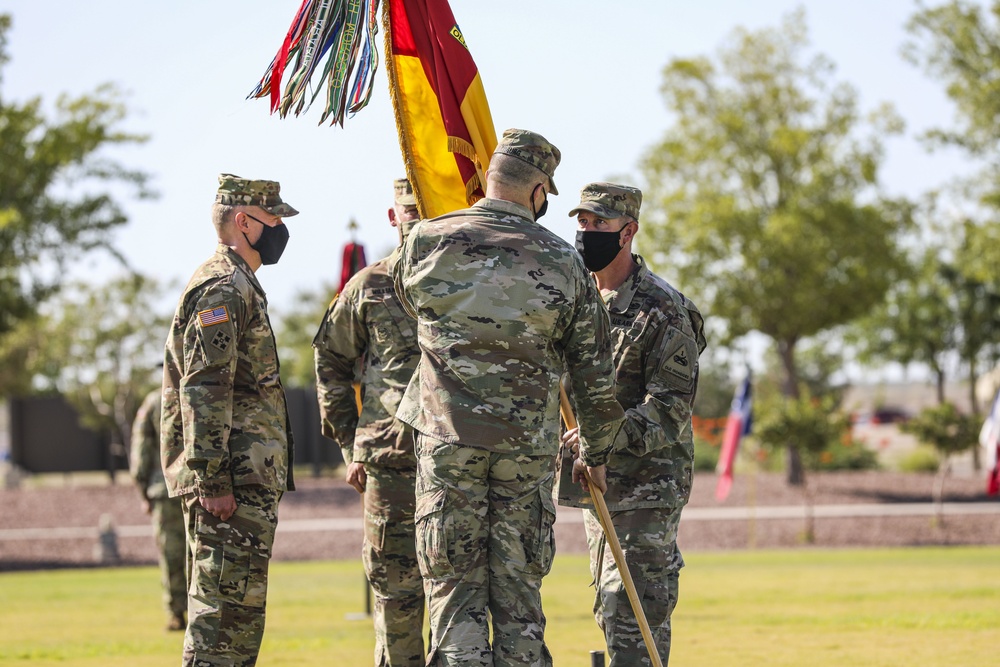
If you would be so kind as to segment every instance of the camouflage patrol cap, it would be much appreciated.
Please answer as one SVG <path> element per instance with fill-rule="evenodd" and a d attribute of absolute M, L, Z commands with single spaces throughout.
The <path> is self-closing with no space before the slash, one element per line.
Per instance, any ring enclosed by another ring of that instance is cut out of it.
<path fill-rule="evenodd" d="M 561 159 L 561 151 L 539 134 L 527 130 L 515 129 L 507 129 L 503 134 L 495 149 L 494 154 L 503 154 L 512 156 L 536 167 L 549 177 L 549 189 L 552 194 L 559 194 L 553 179 L 554 172 Z"/>
<path fill-rule="evenodd" d="M 614 219 L 626 215 L 638 221 L 642 197 L 641 190 L 630 186 L 601 182 L 586 184 L 581 191 L 581 200 L 577 207 L 569 212 L 570 218 L 581 211 L 589 211 L 604 219 Z"/>
<path fill-rule="evenodd" d="M 281 217 L 290 217 L 298 214 L 297 210 L 283 201 L 280 196 L 280 185 L 277 181 L 245 179 L 232 174 L 223 173 L 219 175 L 219 185 L 216 196 L 216 203 L 237 206 L 258 206 L 273 215 Z"/>
<path fill-rule="evenodd" d="M 405 207 L 416 206 L 416 199 L 410 181 L 406 178 L 401 178 L 394 181 L 394 203 Z"/>

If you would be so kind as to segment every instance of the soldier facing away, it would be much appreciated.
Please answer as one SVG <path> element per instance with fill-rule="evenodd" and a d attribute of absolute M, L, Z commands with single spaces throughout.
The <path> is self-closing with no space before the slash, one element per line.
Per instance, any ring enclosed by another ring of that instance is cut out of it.
<path fill-rule="evenodd" d="M 423 627 L 424 597 L 414 538 L 416 462 L 412 428 L 394 416 L 420 355 L 416 340 L 416 321 L 403 310 L 387 271 L 398 255 L 398 247 L 390 256 L 368 266 L 353 276 L 332 302 L 314 340 L 318 397 L 323 433 L 340 445 L 347 468 L 346 481 L 364 495 L 364 539 L 362 557 L 368 579 L 374 591 L 375 665 L 379 667 L 421 667 L 424 663 Z M 419 216 L 412 188 L 405 178 L 394 182 L 394 206 L 388 210 L 389 223 L 397 228 L 401 242 Z M 361 367 L 361 410 L 359 416 L 353 383 L 359 363 Z"/>
<path fill-rule="evenodd" d="M 591 278 L 573 247 L 536 222 L 546 210 L 548 193 L 558 194 L 552 176 L 560 160 L 559 150 L 535 132 L 510 130 L 503 133 L 486 174 L 486 198 L 467 209 L 417 223 L 405 243 L 394 272 L 398 292 L 416 317 L 421 358 L 396 415 L 417 431 L 416 540 L 432 631 L 427 665 L 552 665 L 545 642 L 540 586 L 553 560 L 555 507 L 552 496 L 555 457 L 559 444 L 559 377 L 567 366 L 582 414 L 581 455 L 599 485 L 605 477 L 604 463 L 624 415 L 614 397 L 608 317 Z M 492 646 L 487 614 L 492 618 Z"/>
<path fill-rule="evenodd" d="M 698 358 L 706 345 L 702 315 L 688 299 L 648 269 L 643 258 L 632 253 L 641 202 L 641 191 L 633 187 L 608 183 L 590 183 L 582 189 L 580 204 L 569 213 L 578 219 L 577 246 L 595 279 L 609 311 L 615 352 L 616 398 L 625 410 L 625 422 L 610 452 L 605 499 L 663 665 L 668 663 L 671 638 L 671 614 L 677 602 L 679 572 L 684 563 L 676 542 L 681 510 L 690 497 L 693 467 L 692 407 L 698 382 Z M 650 665 L 651 661 L 617 567 L 596 514 L 592 508 L 584 514 L 592 573 L 596 587 L 595 616 L 605 635 L 611 667 Z M 560 504 L 588 507 L 575 486 L 562 477 L 559 492 Z M 580 435 L 576 428 L 563 435 L 564 446 L 578 451 Z M 573 477 L 579 482 L 583 461 L 574 462 Z"/>
<path fill-rule="evenodd" d="M 196 270 L 178 303 L 166 345 L 164 370 L 161 457 L 170 495 L 182 497 L 189 544 L 191 581 L 183 659 L 184 666 L 211 667 L 222 665 L 254 666 L 264 631 L 268 567 L 277 523 L 277 505 L 284 491 L 293 489 L 292 471 L 293 447 L 285 396 L 280 380 L 276 343 L 268 317 L 266 296 L 254 273 L 263 264 L 277 263 L 289 236 L 282 219 L 299 213 L 281 200 L 279 183 L 222 174 L 211 215 L 219 241 L 214 255 Z"/>
<path fill-rule="evenodd" d="M 146 395 L 136 415 L 131 436 L 130 473 L 141 495 L 145 512 L 151 515 L 163 591 L 163 601 L 168 617 L 166 629 L 170 631 L 182 631 L 186 628 L 187 588 L 186 566 L 187 551 L 181 498 L 169 498 L 160 460 L 160 432 L 162 389 L 158 386 Z"/>

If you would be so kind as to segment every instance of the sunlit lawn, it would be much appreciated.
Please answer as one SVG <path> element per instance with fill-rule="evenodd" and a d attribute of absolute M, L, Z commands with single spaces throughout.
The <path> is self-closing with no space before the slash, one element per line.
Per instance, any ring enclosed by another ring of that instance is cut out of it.
<path fill-rule="evenodd" d="M 803 550 L 685 554 L 688 565 L 681 578 L 681 601 L 674 617 L 674 647 L 670 664 L 685 666 L 754 665 L 809 667 L 879 665 L 974 666 L 996 664 L 1000 642 L 1000 547 L 873 550 Z M 147 567 L 0 574 L 0 664 L 133 666 L 179 664 L 181 635 L 164 633 L 156 569 Z M 259 664 L 307 666 L 370 665 L 373 643 L 369 619 L 352 618 L 364 609 L 360 562 L 273 563 L 266 634 Z M 559 556 L 543 588 L 548 626 L 546 637 L 557 665 L 590 665 L 589 650 L 604 648 L 590 611 L 593 600 L 584 556 Z"/>

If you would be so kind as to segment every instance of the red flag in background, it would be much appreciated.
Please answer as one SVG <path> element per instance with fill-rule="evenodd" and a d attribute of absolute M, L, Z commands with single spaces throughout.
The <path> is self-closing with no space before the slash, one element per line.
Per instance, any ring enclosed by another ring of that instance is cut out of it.
<path fill-rule="evenodd" d="M 984 450 L 984 466 L 988 472 L 987 485 L 987 494 L 993 496 L 1000 494 L 1000 391 L 999 389 L 993 402 L 992 408 L 980 432 L 979 441 Z"/>
<path fill-rule="evenodd" d="M 366 266 L 366 259 L 363 245 L 355 242 L 354 235 L 358 227 L 357 221 L 351 219 L 348 226 L 351 236 L 351 240 L 344 247 L 342 259 L 342 267 L 340 284 L 338 290 L 338 294 L 343 291 L 349 279 Z"/>
<path fill-rule="evenodd" d="M 749 371 L 735 394 L 727 421 L 726 428 L 723 438 L 717 472 L 720 476 L 717 483 L 716 496 L 717 500 L 722 501 L 727 498 L 733 481 L 733 466 L 741 439 L 750 432 L 752 425 L 752 390 L 751 375 Z"/>
<path fill-rule="evenodd" d="M 344 246 L 340 286 L 338 289 L 338 293 L 343 291 L 344 287 L 351 277 L 366 266 L 366 261 L 364 249 L 362 245 L 354 242 L 349 242 Z"/>
<path fill-rule="evenodd" d="M 412 185 L 421 217 L 429 218 L 469 206 L 484 195 L 484 175 L 497 140 L 481 77 L 447 0 L 386 0 L 383 11 L 386 37 L 386 67 L 407 176 Z"/>

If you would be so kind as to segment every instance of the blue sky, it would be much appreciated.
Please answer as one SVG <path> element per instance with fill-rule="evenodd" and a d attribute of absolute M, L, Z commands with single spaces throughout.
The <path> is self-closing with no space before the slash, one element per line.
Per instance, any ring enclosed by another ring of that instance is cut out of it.
<path fill-rule="evenodd" d="M 266 101 L 245 99 L 279 46 L 299 0 L 174 0 L 156 3 L 120 0 L 0 0 L 0 11 L 14 15 L 1 89 L 4 99 L 22 101 L 39 94 L 49 104 L 61 93 L 82 94 L 109 80 L 130 94 L 128 128 L 152 136 L 146 145 L 113 153 L 125 165 L 149 171 L 161 198 L 152 202 L 124 201 L 132 221 L 118 234 L 119 247 L 138 270 L 181 284 L 215 247 L 209 212 L 219 171 L 280 180 L 284 197 L 302 212 L 288 222 L 292 237 L 281 263 L 258 272 L 275 312 L 288 308 L 297 292 L 336 280 L 349 219 L 356 218 L 361 227 L 357 234 L 372 261 L 395 244 L 395 232 L 386 221 L 393 179 L 404 174 L 382 69 L 370 105 L 341 129 L 317 125 L 319 108 L 300 118 L 269 117 Z M 776 25 L 799 5 L 805 6 L 813 51 L 826 54 L 837 66 L 835 77 L 858 88 L 863 111 L 889 100 L 908 122 L 906 136 L 889 140 L 884 181 L 890 193 L 915 195 L 944 182 L 963 167 L 953 154 L 927 154 L 914 138 L 924 129 L 951 124 L 953 111 L 939 85 L 899 57 L 906 19 L 916 10 L 911 0 L 847 0 L 797 3 L 789 0 L 634 0 L 614 3 L 591 0 L 452 0 L 451 6 L 481 72 L 498 132 L 510 126 L 540 131 L 563 151 L 563 162 L 556 175 L 562 194 L 552 199 L 544 222 L 563 237 L 572 238 L 575 223 L 566 216 L 584 183 L 614 177 L 630 180 L 643 153 L 660 137 L 670 122 L 659 92 L 661 68 L 674 56 L 713 55 L 738 25 L 753 29 Z M 74 272 L 96 280 L 117 270 L 108 256 L 83 260 Z"/>

